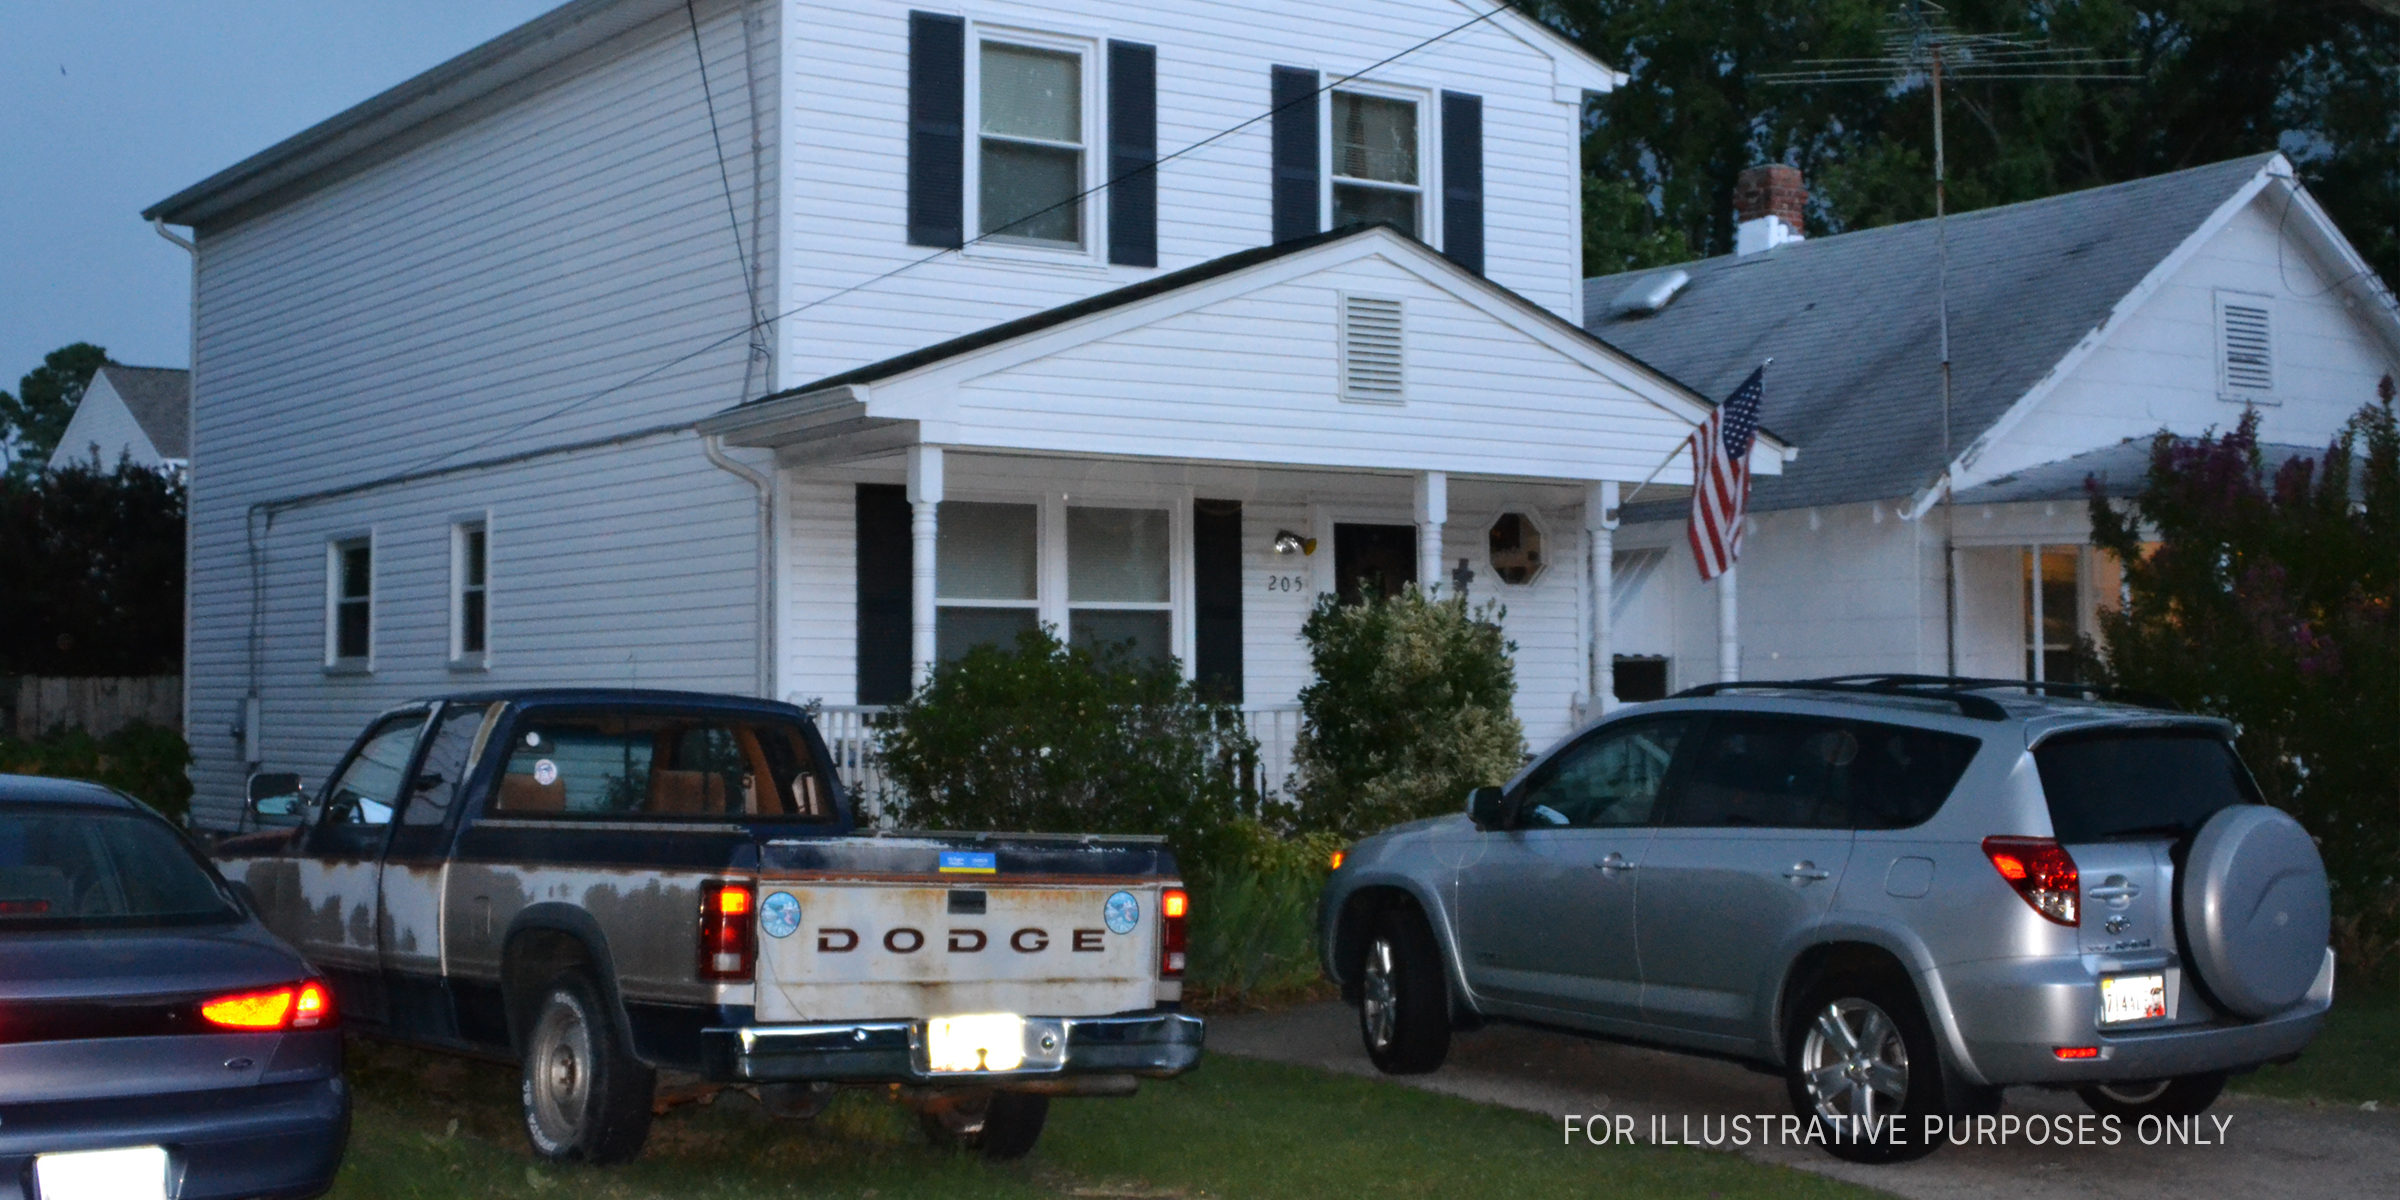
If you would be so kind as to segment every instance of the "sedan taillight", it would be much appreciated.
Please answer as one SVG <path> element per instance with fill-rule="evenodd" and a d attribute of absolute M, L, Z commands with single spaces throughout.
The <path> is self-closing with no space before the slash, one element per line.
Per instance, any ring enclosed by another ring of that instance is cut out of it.
<path fill-rule="evenodd" d="M 703 980 L 748 981 L 753 973 L 755 949 L 752 891 L 747 883 L 726 882 L 703 885 L 698 934 L 697 976 Z"/>
<path fill-rule="evenodd" d="M 2052 838 L 1995 836 L 1984 839 L 1981 847 L 1997 871 L 2035 911 L 2054 923 L 2071 927 L 2079 926 L 2079 870 L 2068 851 Z"/>
<path fill-rule="evenodd" d="M 204 1020 L 217 1028 L 249 1032 L 319 1028 L 329 1023 L 335 1014 L 330 991 L 322 982 L 314 979 L 281 988 L 225 995 L 201 1002 L 199 1009 Z"/>

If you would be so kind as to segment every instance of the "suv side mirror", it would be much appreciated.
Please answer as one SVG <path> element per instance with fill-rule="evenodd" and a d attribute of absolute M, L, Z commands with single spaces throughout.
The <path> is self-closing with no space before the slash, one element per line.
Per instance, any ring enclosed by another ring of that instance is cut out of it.
<path fill-rule="evenodd" d="M 300 823 L 306 803 L 300 776 L 293 773 L 259 773 L 251 776 L 248 782 L 248 807 L 261 826 L 296 825 Z"/>
<path fill-rule="evenodd" d="M 1506 817 L 1504 790 L 1497 786 L 1486 786 L 1473 789 L 1467 799 L 1467 814 L 1478 827 L 1485 830 L 1495 830 L 1503 827 Z"/>

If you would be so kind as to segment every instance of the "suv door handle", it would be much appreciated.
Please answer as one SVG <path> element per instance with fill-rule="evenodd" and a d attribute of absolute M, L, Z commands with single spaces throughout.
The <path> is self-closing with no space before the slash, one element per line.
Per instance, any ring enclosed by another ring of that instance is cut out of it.
<path fill-rule="evenodd" d="M 1816 868 L 1812 861 L 1802 860 L 1783 872 L 1784 877 L 1798 881 L 1820 881 L 1830 878 L 1831 871 Z"/>
<path fill-rule="evenodd" d="M 1602 860 L 1594 865 L 1600 870 L 1611 873 L 1636 869 L 1639 865 L 1628 860 L 1619 852 L 1611 852 Z"/>
<path fill-rule="evenodd" d="M 2136 884 L 2118 882 L 2088 889 L 2085 894 L 2090 897 L 2105 900 L 2122 898 L 2129 899 L 2136 897 L 2141 893 L 2141 888 Z"/>

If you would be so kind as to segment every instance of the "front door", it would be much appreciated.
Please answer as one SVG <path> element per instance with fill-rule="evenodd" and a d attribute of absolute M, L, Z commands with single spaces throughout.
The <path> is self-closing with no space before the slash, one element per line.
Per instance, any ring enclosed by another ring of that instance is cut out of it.
<path fill-rule="evenodd" d="M 1649 825 L 1690 722 L 1684 717 L 1663 717 L 1611 723 L 1560 751 L 1528 777 L 1510 801 L 1513 829 L 1482 834 L 1483 849 L 1460 870 L 1459 901 L 1464 970 L 1478 994 L 1578 1023 L 1630 1022 L 1639 1018 L 1641 985 L 1636 938 L 1636 891 L 1652 832 Z"/>
<path fill-rule="evenodd" d="M 1867 771 L 1856 722 L 1728 712 L 1711 717 L 1696 737 L 1690 763 L 1665 811 L 1642 867 L 1638 918 L 1645 1020 L 1694 1033 L 1747 1040 L 1764 1035 L 1762 1006 L 1772 1002 L 1778 968 L 1829 909 L 1852 846 L 1851 785 Z"/>
<path fill-rule="evenodd" d="M 1336 524 L 1334 538 L 1336 586 L 1341 603 L 1354 605 L 1369 594 L 1390 598 L 1417 581 L 1417 528 L 1411 525 Z"/>
<path fill-rule="evenodd" d="M 381 861 L 394 814 L 402 799 L 407 770 L 428 715 L 420 709 L 387 716 L 372 727 L 326 787 L 320 808 L 303 841 L 296 872 L 301 911 L 290 939 L 333 983 L 342 1014 L 371 1025 L 385 1021 L 386 1004 L 380 976 L 382 905 L 380 891 Z"/>

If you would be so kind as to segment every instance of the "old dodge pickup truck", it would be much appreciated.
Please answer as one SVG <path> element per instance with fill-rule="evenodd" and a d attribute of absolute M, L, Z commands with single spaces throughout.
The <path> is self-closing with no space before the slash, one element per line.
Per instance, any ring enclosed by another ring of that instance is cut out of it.
<path fill-rule="evenodd" d="M 332 981 L 352 1027 L 397 1040 L 521 1062 L 524 1124 L 535 1151 L 550 1159 L 619 1162 L 641 1151 L 660 1069 L 756 1088 L 771 1111 L 808 1116 L 840 1085 L 895 1085 L 932 1134 L 1004 1158 L 1031 1150 L 1053 1095 L 1120 1095 L 1197 1065 L 1204 1024 L 1180 1010 L 1186 905 L 1171 853 L 1155 838 L 860 831 L 813 722 L 792 705 L 720 696 L 626 690 L 546 690 L 440 698 L 398 707 L 371 722 L 313 798 L 288 774 L 252 780 L 252 813 L 297 824 L 222 842 L 217 855 L 271 928 L 297 946 Z"/>

